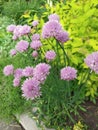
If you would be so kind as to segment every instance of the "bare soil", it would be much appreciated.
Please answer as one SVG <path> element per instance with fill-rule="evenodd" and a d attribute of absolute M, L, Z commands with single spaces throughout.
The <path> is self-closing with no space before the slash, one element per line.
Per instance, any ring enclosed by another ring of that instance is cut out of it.
<path fill-rule="evenodd" d="M 84 103 L 86 104 L 83 105 L 84 107 L 87 111 L 85 112 L 81 111 L 80 114 L 83 119 L 84 123 L 88 124 L 86 125 L 89 126 L 88 130 L 98 130 L 98 100 L 97 98 L 96 104 L 94 104 L 91 102 L 89 101 Z"/>

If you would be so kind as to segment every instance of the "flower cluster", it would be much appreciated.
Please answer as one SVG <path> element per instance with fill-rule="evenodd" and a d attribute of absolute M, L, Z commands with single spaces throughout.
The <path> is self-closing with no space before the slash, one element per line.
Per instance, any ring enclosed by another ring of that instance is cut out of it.
<path fill-rule="evenodd" d="M 35 79 L 37 79 L 40 83 L 44 83 L 45 79 L 46 80 L 48 74 L 49 76 L 49 71 L 51 67 L 51 66 L 45 63 L 40 63 L 37 65 L 36 66 L 34 69 L 34 74 L 33 72 Z"/>
<path fill-rule="evenodd" d="M 47 49 L 48 50 L 44 50 L 44 43 L 42 47 L 42 44 L 40 34 L 36 33 L 32 36 L 30 43 L 24 40 L 19 41 L 16 45 L 15 48 L 10 51 L 10 55 L 12 56 L 16 55 L 17 52 L 27 52 L 30 48 L 30 52 L 32 56 L 33 57 L 37 59 L 35 61 L 38 59 L 38 60 L 34 66 L 29 66 L 29 65 L 24 68 L 22 68 L 14 69 L 13 65 L 9 65 L 5 66 L 3 71 L 6 76 L 12 75 L 14 76 L 13 85 L 14 87 L 21 86 L 21 82 L 22 82 L 22 86 L 21 89 L 24 97 L 25 97 L 28 99 L 35 99 L 35 98 L 40 96 L 41 94 L 41 85 L 44 84 L 46 79 L 50 72 L 50 69 L 53 67 L 49 65 L 53 62 L 57 65 L 59 64 L 58 62 L 63 63 L 58 66 L 55 66 L 55 70 L 57 73 L 57 75 L 59 70 L 60 81 L 65 80 L 67 80 L 65 82 L 72 80 L 75 80 L 77 77 L 77 70 L 73 67 L 70 66 L 69 63 L 63 69 L 62 67 L 65 63 L 65 61 L 61 62 L 63 61 L 58 61 L 58 59 L 60 60 L 60 54 L 63 54 L 59 51 L 63 50 L 65 58 L 67 59 L 62 59 L 67 61 L 68 56 L 67 58 L 64 48 L 62 49 L 62 47 L 64 47 L 60 44 L 58 42 L 58 41 L 63 44 L 64 43 L 69 40 L 69 35 L 62 27 L 60 23 L 60 19 L 58 15 L 56 14 L 52 14 L 48 17 L 49 21 L 45 23 L 42 29 L 42 37 L 44 40 L 48 38 L 53 37 L 55 38 L 56 45 L 59 45 L 59 48 L 56 46 L 51 49 L 46 47 Z M 31 27 L 27 25 L 21 26 L 23 25 L 9 25 L 7 28 L 8 31 L 13 33 L 13 38 L 16 39 L 20 37 L 21 36 L 26 35 L 31 32 Z M 90 68 L 90 69 L 94 71 L 98 74 L 98 52 L 93 52 L 93 53 L 87 56 L 84 61 Z M 36 29 L 37 24 L 38 26 L 38 21 L 33 21 L 32 26 Z M 38 54 L 42 54 L 41 57 L 41 59 L 39 61 L 40 56 L 38 57 Z M 57 50 L 58 48 L 62 50 Z M 41 53 L 44 52 L 44 54 Z M 49 63 L 49 64 L 47 63 L 48 61 Z"/>
<path fill-rule="evenodd" d="M 56 38 L 59 42 L 64 43 L 69 40 L 69 36 L 67 32 L 63 30 L 63 29 L 60 23 L 59 22 L 59 16 L 55 14 L 53 14 L 48 17 L 49 19 L 50 20 L 46 23 L 45 24 L 43 27 L 42 32 L 42 37 L 44 38 L 48 38 L 52 37 Z"/>
<path fill-rule="evenodd" d="M 47 51 L 45 55 L 46 59 L 50 61 L 54 59 L 55 59 L 56 55 L 55 51 L 51 50 L 49 51 Z"/>
<path fill-rule="evenodd" d="M 15 70 L 13 66 L 14 65 L 9 65 L 5 66 L 3 71 L 6 76 L 12 75 L 14 76 L 13 85 L 15 87 L 20 86 L 21 80 L 22 77 L 26 77 L 26 80 L 24 81 L 21 89 L 22 89 L 23 96 L 27 98 L 28 99 L 33 99 L 40 96 L 41 92 L 40 91 L 40 86 L 43 82 L 44 84 L 44 82 L 49 74 L 49 71 L 51 67 L 49 67 L 51 66 L 45 63 L 41 63 L 39 64 L 34 68 L 29 66 L 28 66 L 25 68 L 24 69 L 20 68 L 19 68 Z"/>
<path fill-rule="evenodd" d="M 14 69 L 13 65 L 8 65 L 4 67 L 3 73 L 7 76 L 12 75 L 14 73 Z"/>
<path fill-rule="evenodd" d="M 86 60 L 84 60 L 87 65 L 88 66 L 89 66 L 91 70 L 98 74 L 98 52 L 93 52 L 93 53 L 88 55 L 85 59 Z"/>
<path fill-rule="evenodd" d="M 51 20 L 55 20 L 59 22 L 60 20 L 59 16 L 56 14 L 52 14 L 48 16 L 48 19 Z"/>
<path fill-rule="evenodd" d="M 61 70 L 61 79 L 66 80 L 70 81 L 68 80 L 74 80 L 77 76 L 77 70 L 72 67 L 68 66 L 62 69 Z"/>
<path fill-rule="evenodd" d="M 34 20 L 32 23 L 32 26 L 35 27 L 39 24 L 38 20 Z"/>
<path fill-rule="evenodd" d="M 20 25 L 15 26 L 17 25 L 10 25 L 7 27 L 7 31 L 14 33 L 13 34 L 13 40 L 15 40 L 20 37 L 24 35 L 26 35 L 30 33 L 31 29 L 31 27 L 27 25 L 22 25 L 24 26 Z"/>
<path fill-rule="evenodd" d="M 36 79 L 32 78 L 28 78 L 30 79 L 26 79 L 23 84 L 21 90 L 22 88 L 23 94 L 23 96 L 27 98 L 28 99 L 35 99 L 35 98 L 40 96 L 40 94 L 41 96 L 39 83 Z"/>
<path fill-rule="evenodd" d="M 16 48 L 17 51 L 22 52 L 26 51 L 28 49 L 29 43 L 27 41 L 23 40 L 22 40 L 18 42 L 15 48 Z"/>

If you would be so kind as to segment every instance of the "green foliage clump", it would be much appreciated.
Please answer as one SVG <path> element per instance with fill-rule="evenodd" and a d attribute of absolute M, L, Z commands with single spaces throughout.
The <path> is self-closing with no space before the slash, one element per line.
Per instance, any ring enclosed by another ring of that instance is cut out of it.
<path fill-rule="evenodd" d="M 3 7 L 2 14 L 7 16 L 15 20 L 15 22 L 19 24 L 20 23 L 24 21 L 21 21 L 20 16 L 21 18 L 21 16 L 24 12 L 32 10 L 32 12 L 33 16 L 36 12 L 40 12 L 41 10 L 40 11 L 40 6 L 44 5 L 45 2 L 44 1 L 34 0 L 26 1 L 28 0 L 10 0 L 12 1 L 4 2 Z"/>
<path fill-rule="evenodd" d="M 0 57 L 3 57 L 1 56 L 6 57 L 10 54 L 9 53 L 10 49 L 14 47 L 13 46 L 16 44 L 12 41 L 14 40 L 11 40 L 11 36 L 10 33 L 7 32 L 6 29 L 8 25 L 16 23 L 14 22 L 15 21 L 11 19 L 6 16 L 4 16 L 0 15 L 1 16 L 0 19 L 0 26 L 1 24 L 0 29 Z"/>
<path fill-rule="evenodd" d="M 1 59 L 0 57 L 0 119 L 4 120 L 8 122 L 11 121 L 16 118 L 15 115 L 19 114 L 19 115 L 24 112 L 29 110 L 31 108 L 32 104 L 32 102 L 31 101 L 27 101 L 21 96 L 22 94 L 21 89 L 16 87 L 17 88 L 13 88 L 12 83 L 13 77 L 5 77 L 3 73 L 3 69 L 5 65 L 6 67 L 6 65 L 11 63 L 18 65 L 18 63 L 16 64 L 16 61 L 20 59 L 19 57 L 15 58 L 17 59 L 12 61 L 12 59 L 10 58 L 6 58 L 2 57 Z"/>

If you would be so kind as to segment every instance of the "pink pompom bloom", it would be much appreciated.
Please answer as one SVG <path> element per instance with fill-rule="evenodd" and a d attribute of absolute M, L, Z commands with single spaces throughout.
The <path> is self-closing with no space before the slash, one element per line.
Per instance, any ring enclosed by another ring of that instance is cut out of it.
<path fill-rule="evenodd" d="M 26 77 L 33 76 L 33 69 L 34 71 L 33 67 L 27 66 L 29 67 L 27 67 L 24 69 L 23 70 L 22 75 Z"/>
<path fill-rule="evenodd" d="M 35 27 L 39 24 L 38 20 L 34 20 L 32 23 L 32 26 Z"/>
<path fill-rule="evenodd" d="M 3 72 L 5 76 L 8 76 L 13 74 L 14 70 L 14 69 L 13 65 L 8 65 L 4 67 Z"/>
<path fill-rule="evenodd" d="M 69 66 L 67 67 L 66 67 L 62 69 L 61 70 L 61 74 L 60 72 L 61 76 L 61 79 L 66 80 L 70 81 L 68 80 L 74 80 L 77 76 L 77 70 L 74 68 Z"/>
<path fill-rule="evenodd" d="M 42 45 L 41 41 L 39 40 L 34 40 L 36 41 L 32 41 L 30 45 L 30 47 L 34 49 L 34 50 L 38 50 Z"/>
<path fill-rule="evenodd" d="M 32 57 L 36 58 L 37 56 L 38 58 L 38 52 L 37 51 L 33 51 L 32 53 Z"/>
<path fill-rule="evenodd" d="M 88 55 L 84 60 L 87 66 L 91 68 L 90 69 L 94 71 L 94 72 L 98 74 L 98 51 L 96 52 L 94 52 Z"/>
<path fill-rule="evenodd" d="M 20 79 L 23 75 L 22 76 L 23 69 L 19 68 L 15 70 L 14 71 L 14 77 Z"/>
<path fill-rule="evenodd" d="M 40 35 L 36 33 L 37 34 L 33 34 L 32 38 L 32 42 L 34 40 L 40 40 Z"/>
<path fill-rule="evenodd" d="M 27 25 L 23 25 L 25 26 L 22 26 L 21 35 L 25 35 L 30 33 L 31 31 L 31 27 Z"/>
<path fill-rule="evenodd" d="M 50 20 L 52 21 L 47 21 L 49 22 L 45 23 L 42 29 L 42 37 L 45 38 L 54 37 L 58 34 L 61 29 L 62 31 L 62 28 L 60 24 L 60 23 L 55 20 Z"/>
<path fill-rule="evenodd" d="M 32 78 L 28 78 L 30 79 L 26 79 L 23 84 L 21 90 L 22 88 L 23 96 L 28 99 L 32 99 L 32 100 L 40 96 L 41 95 L 40 91 L 39 82 L 36 80 Z"/>
<path fill-rule="evenodd" d="M 33 72 L 34 76 L 35 80 L 36 79 L 41 83 L 43 83 L 47 77 L 48 74 L 49 76 L 49 71 L 51 67 L 49 64 L 44 63 L 40 63 L 37 65 L 36 66 L 34 69 L 34 74 Z"/>
<path fill-rule="evenodd" d="M 27 25 L 22 25 L 24 26 L 20 25 L 17 25 L 13 33 L 14 34 L 13 39 L 17 40 L 15 39 L 18 38 L 21 36 L 29 34 L 31 31 L 31 27 Z"/>
<path fill-rule="evenodd" d="M 22 52 L 26 51 L 28 49 L 29 43 L 27 41 L 23 40 L 21 40 L 21 41 L 17 43 L 16 48 L 17 51 Z"/>
<path fill-rule="evenodd" d="M 13 81 L 13 86 L 15 87 L 20 86 L 20 79 L 19 78 L 15 78 Z"/>
<path fill-rule="evenodd" d="M 16 28 L 15 28 L 13 33 L 14 37 L 15 38 L 19 38 L 22 34 L 21 33 L 22 29 L 22 25 L 17 25 Z"/>
<path fill-rule="evenodd" d="M 54 13 L 54 14 L 49 15 L 48 18 L 50 20 L 57 20 L 59 22 L 60 19 L 58 15 Z"/>
<path fill-rule="evenodd" d="M 8 32 L 13 32 L 15 30 L 16 26 L 17 25 L 12 24 L 8 26 L 7 29 Z"/>
<path fill-rule="evenodd" d="M 51 50 L 49 51 L 47 51 L 45 55 L 46 59 L 50 61 L 51 60 L 55 59 L 56 55 L 55 51 Z"/>
<path fill-rule="evenodd" d="M 63 31 L 61 31 L 58 33 L 57 34 L 55 38 L 60 42 L 63 43 L 69 40 L 69 34 L 65 31 L 61 30 Z"/>
<path fill-rule="evenodd" d="M 17 51 L 15 49 L 11 49 L 13 50 L 10 50 L 10 55 L 13 56 L 17 54 Z"/>

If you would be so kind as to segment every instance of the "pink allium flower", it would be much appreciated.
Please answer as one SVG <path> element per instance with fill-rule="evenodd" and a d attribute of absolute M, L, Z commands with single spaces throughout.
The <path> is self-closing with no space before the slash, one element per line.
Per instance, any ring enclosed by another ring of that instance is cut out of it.
<path fill-rule="evenodd" d="M 29 67 L 27 67 L 24 69 L 23 70 L 22 75 L 26 77 L 33 76 L 33 69 L 34 71 L 33 67 L 27 66 Z"/>
<path fill-rule="evenodd" d="M 34 40 L 40 40 L 40 35 L 36 33 L 37 34 L 33 34 L 32 38 L 32 42 Z"/>
<path fill-rule="evenodd" d="M 7 29 L 8 32 L 13 32 L 15 30 L 16 26 L 17 25 L 12 24 L 8 26 Z"/>
<path fill-rule="evenodd" d="M 36 50 L 32 52 L 32 57 L 36 58 L 37 56 L 38 58 L 38 52 Z"/>
<path fill-rule="evenodd" d="M 15 28 L 13 33 L 14 37 L 15 39 L 15 37 L 19 38 L 22 34 L 21 33 L 22 29 L 22 25 L 17 25 L 16 28 Z"/>
<path fill-rule="evenodd" d="M 3 72 L 5 76 L 8 76 L 13 74 L 14 70 L 14 69 L 13 65 L 7 65 L 6 67 L 5 65 Z"/>
<path fill-rule="evenodd" d="M 58 15 L 54 13 L 54 14 L 49 15 L 48 19 L 51 20 L 57 20 L 59 22 L 60 19 Z"/>
<path fill-rule="evenodd" d="M 56 56 L 56 55 L 55 51 L 51 50 L 49 51 L 47 51 L 45 55 L 46 59 L 50 61 L 51 60 L 53 60 Z"/>
<path fill-rule="evenodd" d="M 20 25 L 17 25 L 15 29 L 14 28 L 13 36 L 13 40 L 15 40 L 21 36 L 26 35 L 31 32 L 31 27 L 27 25 L 22 25 L 24 26 Z"/>
<path fill-rule="evenodd" d="M 37 65 L 36 66 L 34 69 L 34 73 L 32 74 L 34 74 L 34 78 L 38 80 L 39 81 L 41 82 L 39 83 L 43 83 L 47 77 L 48 74 L 49 76 L 49 71 L 51 67 L 49 64 L 44 63 L 40 63 Z"/>
<path fill-rule="evenodd" d="M 10 55 L 13 56 L 17 54 L 17 51 L 15 49 L 11 49 L 13 50 L 10 50 Z"/>
<path fill-rule="evenodd" d="M 90 69 L 94 71 L 94 72 L 98 74 L 98 51 L 96 52 L 94 52 L 88 55 L 84 60 L 88 67 L 90 67 Z"/>
<path fill-rule="evenodd" d="M 13 86 L 15 87 L 20 86 L 20 79 L 19 78 L 15 78 L 13 81 Z"/>
<path fill-rule="evenodd" d="M 16 48 L 17 51 L 22 52 L 26 51 L 28 49 L 29 43 L 27 41 L 23 40 L 21 40 L 21 41 L 17 43 Z"/>
<path fill-rule="evenodd" d="M 69 66 L 67 67 L 66 67 L 62 69 L 61 70 L 61 79 L 66 80 L 74 80 L 77 76 L 77 70 L 74 68 Z"/>
<path fill-rule="evenodd" d="M 42 45 L 41 41 L 39 40 L 34 40 L 36 41 L 32 41 L 30 45 L 30 47 L 36 50 L 38 50 Z"/>
<path fill-rule="evenodd" d="M 63 31 L 61 31 L 56 35 L 56 39 L 60 42 L 63 43 L 69 40 L 69 36 L 67 32 L 62 30 Z"/>
<path fill-rule="evenodd" d="M 21 35 L 25 35 L 30 33 L 31 31 L 31 27 L 27 25 L 23 25 L 25 26 L 22 26 Z"/>
<path fill-rule="evenodd" d="M 62 31 L 62 28 L 60 24 L 60 23 L 55 20 L 50 20 L 52 21 L 47 21 L 49 22 L 45 23 L 42 29 L 42 37 L 44 38 L 55 37 L 58 33 L 61 29 Z"/>
<path fill-rule="evenodd" d="M 32 78 L 28 78 L 30 79 L 26 79 L 23 84 L 21 90 L 22 88 L 23 95 L 25 98 L 30 99 L 34 99 L 40 96 L 41 95 L 40 92 L 39 82 L 36 80 Z"/>
<path fill-rule="evenodd" d="M 38 25 L 39 24 L 38 20 L 34 20 L 32 23 L 33 28 L 34 27 Z"/>
<path fill-rule="evenodd" d="M 15 70 L 14 71 L 14 77 L 20 79 L 23 75 L 22 76 L 23 69 L 19 68 Z"/>

